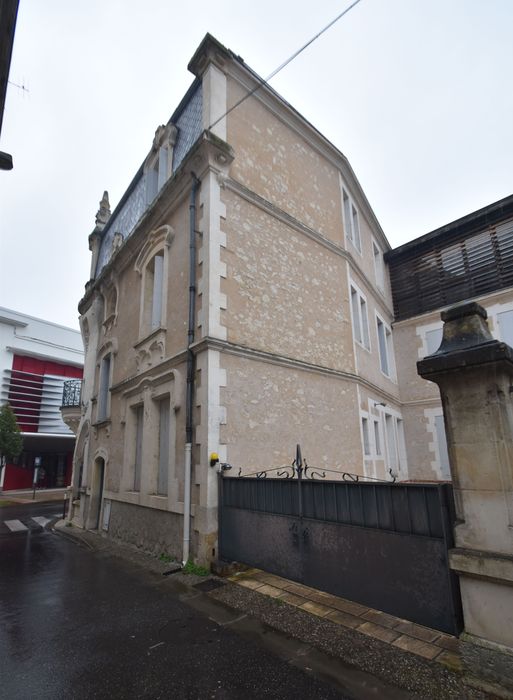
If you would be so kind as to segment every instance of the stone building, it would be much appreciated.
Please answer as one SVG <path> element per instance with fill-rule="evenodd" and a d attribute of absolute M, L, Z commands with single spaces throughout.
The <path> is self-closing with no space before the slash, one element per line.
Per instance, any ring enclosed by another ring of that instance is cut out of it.
<path fill-rule="evenodd" d="M 217 516 L 217 473 L 209 466 L 211 452 L 244 472 L 290 463 L 298 442 L 311 465 L 381 478 L 409 478 L 392 338 L 392 298 L 383 256 L 390 246 L 346 158 L 270 87 L 261 85 L 258 76 L 239 58 L 207 34 L 188 66 L 196 78 L 167 124 L 158 128 L 149 153 L 112 215 L 105 193 L 90 241 L 92 254 L 91 277 L 79 307 L 86 351 L 82 417 L 75 451 L 74 522 L 146 548 L 185 559 L 191 554 L 203 562 L 216 556 Z"/>
<path fill-rule="evenodd" d="M 415 362 L 438 350 L 442 337 L 441 311 L 465 300 L 476 301 L 487 310 L 488 324 L 494 337 L 513 346 L 513 196 L 509 196 L 397 248 L 387 253 L 386 260 L 390 273 L 394 302 L 394 339 L 399 386 L 407 445 L 410 480 L 451 480 L 445 434 L 443 414 L 438 386 L 418 377 Z"/>
<path fill-rule="evenodd" d="M 167 124 L 158 127 L 150 151 L 113 213 L 105 192 L 89 242 L 92 254 L 91 275 L 79 308 L 86 352 L 81 417 L 74 460 L 74 506 L 69 512 L 75 523 L 152 551 L 205 562 L 217 556 L 217 472 L 209 465 L 212 452 L 244 474 L 291 462 L 298 442 L 310 465 L 384 480 L 449 479 L 440 402 L 436 387 L 416 377 L 415 361 L 436 348 L 441 332 L 440 309 L 470 295 L 496 311 L 498 334 L 506 340 L 513 280 L 505 273 L 480 287 L 475 269 L 485 251 L 495 251 L 484 263 L 489 276 L 511 260 L 511 197 L 392 251 L 348 160 L 238 57 L 207 34 L 188 66 L 195 79 Z"/>

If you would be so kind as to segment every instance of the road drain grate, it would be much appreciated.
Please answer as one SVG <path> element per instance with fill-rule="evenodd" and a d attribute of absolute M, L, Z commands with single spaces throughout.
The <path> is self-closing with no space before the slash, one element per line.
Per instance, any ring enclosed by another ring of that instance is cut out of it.
<path fill-rule="evenodd" d="M 208 579 L 194 585 L 193 587 L 203 592 L 209 592 L 227 584 L 223 581 L 215 579 Z"/>

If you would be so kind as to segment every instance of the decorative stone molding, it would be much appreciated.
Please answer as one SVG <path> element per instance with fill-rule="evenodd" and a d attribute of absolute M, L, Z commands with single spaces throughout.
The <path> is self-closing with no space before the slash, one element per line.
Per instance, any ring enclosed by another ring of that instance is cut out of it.
<path fill-rule="evenodd" d="M 124 240 L 123 234 L 120 232 L 115 232 L 113 237 L 111 249 L 111 259 L 122 245 Z"/>
<path fill-rule="evenodd" d="M 97 366 L 99 366 L 101 362 L 103 356 L 110 352 L 112 355 L 116 355 L 118 351 L 118 342 L 117 338 L 110 338 L 100 345 L 97 352 Z"/>
<path fill-rule="evenodd" d="M 95 220 L 95 227 L 89 237 L 89 249 L 92 254 L 90 276 L 90 280 L 94 280 L 101 241 L 101 234 L 111 215 L 109 200 L 107 191 L 104 191 L 103 195 Z"/>
<path fill-rule="evenodd" d="M 136 347 L 135 359 L 138 373 L 143 372 L 161 363 L 165 357 L 165 351 L 166 331 L 160 328 L 147 339 L 140 342 Z"/>
<path fill-rule="evenodd" d="M 177 128 L 173 123 L 169 123 L 166 125 L 159 125 L 156 129 L 150 152 L 147 157 L 144 165 L 145 171 L 150 167 L 155 156 L 157 155 L 160 148 L 167 148 L 171 149 L 174 145 L 176 141 L 177 132 Z"/>
<path fill-rule="evenodd" d="M 127 400 L 142 395 L 146 390 L 152 398 L 158 393 L 164 384 L 168 382 L 173 382 L 172 392 L 170 390 L 171 402 L 171 406 L 175 412 L 179 410 L 182 404 L 183 386 L 184 383 L 182 373 L 176 369 L 172 369 L 157 375 L 141 378 L 139 382 L 122 393 L 122 399 Z"/>
<path fill-rule="evenodd" d="M 137 272 L 142 275 L 144 268 L 154 255 L 163 247 L 170 248 L 173 242 L 175 235 L 174 229 L 168 225 L 163 225 L 149 233 L 137 257 L 134 267 Z"/>

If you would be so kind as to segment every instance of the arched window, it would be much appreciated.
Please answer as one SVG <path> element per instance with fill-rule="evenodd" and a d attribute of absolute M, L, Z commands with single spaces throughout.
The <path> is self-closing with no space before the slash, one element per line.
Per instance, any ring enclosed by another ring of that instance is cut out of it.
<path fill-rule="evenodd" d="M 164 252 L 159 252 L 150 260 L 145 269 L 144 274 L 144 291 L 143 298 L 145 319 L 149 324 L 149 331 L 151 332 L 163 326 L 162 312 L 163 310 L 163 298 Z"/>
<path fill-rule="evenodd" d="M 148 206 L 152 203 L 156 196 L 171 174 L 172 168 L 173 149 L 176 138 L 177 129 L 172 123 L 166 126 L 162 125 L 157 128 L 151 150 L 144 164 L 144 169 L 146 184 L 146 202 Z"/>
<path fill-rule="evenodd" d="M 99 349 L 97 367 L 98 369 L 97 392 L 96 391 L 97 401 L 96 422 L 101 422 L 110 419 L 110 389 L 112 384 L 114 357 L 117 351 L 117 342 L 115 338 L 107 342 Z"/>
<path fill-rule="evenodd" d="M 152 232 L 148 237 L 137 259 L 135 267 L 141 277 L 141 293 L 140 314 L 139 335 L 142 340 L 160 328 L 166 328 L 166 305 L 169 259 L 169 251 L 174 235 L 171 227 L 166 225 Z"/>

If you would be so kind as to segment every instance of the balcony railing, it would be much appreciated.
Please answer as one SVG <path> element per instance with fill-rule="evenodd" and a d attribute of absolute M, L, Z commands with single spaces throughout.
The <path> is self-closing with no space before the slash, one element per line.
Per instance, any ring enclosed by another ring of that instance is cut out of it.
<path fill-rule="evenodd" d="M 64 381 L 63 390 L 62 407 L 79 407 L 81 403 L 82 380 L 78 379 L 73 379 Z"/>

